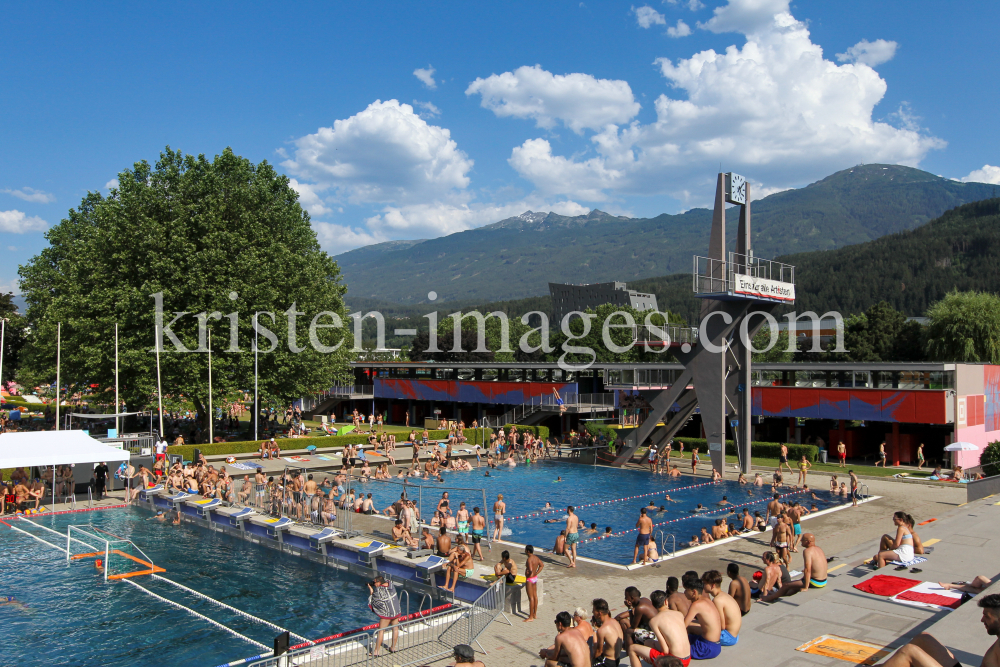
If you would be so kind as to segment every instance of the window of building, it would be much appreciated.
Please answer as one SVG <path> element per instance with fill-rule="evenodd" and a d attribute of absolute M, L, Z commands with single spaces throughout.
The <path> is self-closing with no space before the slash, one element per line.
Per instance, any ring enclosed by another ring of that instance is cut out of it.
<path fill-rule="evenodd" d="M 495 381 L 499 378 L 499 373 L 498 369 L 492 368 L 488 369 L 482 369 L 482 381 Z"/>
<path fill-rule="evenodd" d="M 470 381 L 475 379 L 475 369 L 457 369 L 457 379 L 463 381 Z"/>
<path fill-rule="evenodd" d="M 434 370 L 434 375 L 435 379 L 440 380 L 449 380 L 454 379 L 455 372 L 454 369 L 448 369 L 440 368 Z"/>
<path fill-rule="evenodd" d="M 524 382 L 524 369 L 515 369 L 511 368 L 513 369 L 508 369 L 508 381 L 513 382 Z"/>

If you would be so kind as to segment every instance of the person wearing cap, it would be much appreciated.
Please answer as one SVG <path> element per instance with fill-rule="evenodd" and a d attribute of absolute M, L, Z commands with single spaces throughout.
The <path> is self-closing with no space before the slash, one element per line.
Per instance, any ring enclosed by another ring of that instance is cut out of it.
<path fill-rule="evenodd" d="M 485 667 L 483 662 L 476 660 L 474 650 L 470 645 L 464 644 L 455 645 L 453 654 L 454 662 L 448 667 Z"/>

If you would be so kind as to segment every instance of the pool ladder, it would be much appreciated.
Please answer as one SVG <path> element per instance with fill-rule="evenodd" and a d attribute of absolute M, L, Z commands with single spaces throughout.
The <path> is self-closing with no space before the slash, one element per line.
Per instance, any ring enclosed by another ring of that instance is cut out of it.
<path fill-rule="evenodd" d="M 676 554 L 676 539 L 674 534 L 665 535 L 664 531 L 660 530 L 655 533 L 657 537 L 657 544 L 663 548 L 663 553 L 661 558 L 666 555 L 665 542 L 665 537 L 670 537 L 672 547 L 670 553 L 671 558 Z"/>
<path fill-rule="evenodd" d="M 862 483 L 859 488 L 860 495 L 862 500 L 866 500 L 869 496 L 869 490 L 866 484 Z"/>

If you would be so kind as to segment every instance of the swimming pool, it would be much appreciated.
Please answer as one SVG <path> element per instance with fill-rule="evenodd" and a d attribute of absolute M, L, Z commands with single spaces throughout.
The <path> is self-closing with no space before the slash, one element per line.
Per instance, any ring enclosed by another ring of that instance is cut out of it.
<path fill-rule="evenodd" d="M 600 534 L 610 525 L 614 537 L 597 539 L 581 533 L 578 555 L 621 564 L 631 562 L 636 535 L 634 529 L 641 508 L 653 501 L 657 507 L 665 505 L 665 512 L 649 514 L 654 523 L 654 533 L 674 534 L 679 545 L 719 518 L 734 521 L 716 505 L 725 494 L 737 509 L 746 507 L 763 515 L 771 495 L 770 486 L 753 488 L 728 480 L 712 484 L 703 478 L 688 476 L 672 478 L 639 470 L 586 465 L 563 461 L 542 462 L 488 470 L 491 476 L 485 477 L 486 468 L 446 473 L 444 483 L 421 481 L 416 484 L 422 487 L 422 516 L 429 521 L 444 486 L 481 487 L 486 491 L 486 514 L 492 521 L 492 505 L 501 492 L 507 505 L 507 519 L 503 539 L 550 549 L 566 522 L 544 523 L 546 519 L 562 519 L 567 505 L 574 505 L 585 524 L 596 523 Z M 360 491 L 372 493 L 376 508 L 381 510 L 397 499 L 404 488 L 401 483 L 374 481 L 357 485 Z M 482 491 L 449 491 L 450 505 L 454 513 L 464 500 L 468 509 L 483 505 Z M 844 498 L 832 497 L 829 491 L 814 490 L 819 500 L 794 495 L 787 498 L 824 509 L 843 504 Z M 695 515 L 691 511 L 700 503 L 711 512 Z M 670 494 L 675 503 L 665 503 L 664 494 Z M 554 510 L 544 511 L 545 502 L 550 502 Z M 411 489 L 408 496 L 415 499 L 418 495 Z"/>
<path fill-rule="evenodd" d="M 109 665 L 161 664 L 214 666 L 260 653 L 261 649 L 120 581 L 105 583 L 95 570 L 93 560 L 80 560 L 67 564 L 65 554 L 0 525 L 4 540 L 4 583 L 0 595 L 12 595 L 27 608 L 0 605 L 0 621 L 11 646 L 23 647 L 16 662 L 20 665 Z M 360 577 L 190 524 L 175 526 L 145 520 L 151 513 L 134 508 L 36 518 L 36 522 L 66 534 L 66 526 L 89 524 L 134 541 L 165 572 L 162 576 L 311 639 L 369 624 L 376 620 L 367 607 L 367 587 Z M 142 576 L 130 579 L 157 594 L 184 605 L 270 647 L 278 631 L 228 611 L 163 582 Z M 57 536 L 19 522 L 14 524 L 63 547 Z"/>

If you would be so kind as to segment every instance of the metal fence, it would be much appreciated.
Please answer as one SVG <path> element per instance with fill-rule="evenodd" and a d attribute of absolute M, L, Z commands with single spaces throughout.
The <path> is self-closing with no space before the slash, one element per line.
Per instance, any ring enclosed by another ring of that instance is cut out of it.
<path fill-rule="evenodd" d="M 503 578 L 488 588 L 471 606 L 455 611 L 450 610 L 402 622 L 384 629 L 372 629 L 355 633 L 330 641 L 294 649 L 278 657 L 270 657 L 248 663 L 249 667 L 282 667 L 305 664 L 317 667 L 383 666 L 404 667 L 417 664 L 425 664 L 451 655 L 457 644 L 479 644 L 478 639 L 494 619 L 503 613 L 505 592 Z M 388 650 L 396 634 L 396 649 L 391 654 Z M 376 649 L 380 655 L 372 655 Z"/>

